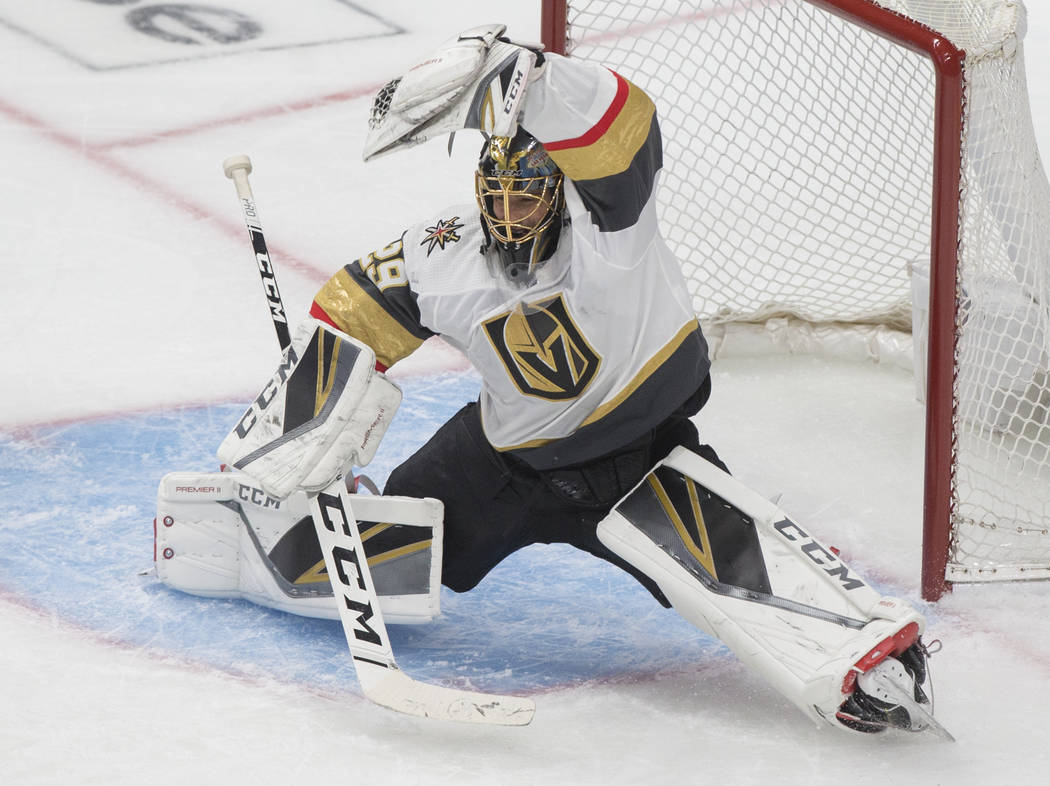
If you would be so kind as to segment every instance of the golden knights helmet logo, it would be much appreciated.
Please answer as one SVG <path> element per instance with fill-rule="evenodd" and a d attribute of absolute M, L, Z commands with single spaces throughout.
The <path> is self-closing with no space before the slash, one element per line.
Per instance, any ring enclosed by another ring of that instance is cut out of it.
<path fill-rule="evenodd" d="M 512 311 L 484 322 L 485 332 L 519 390 L 524 394 L 552 400 L 572 399 L 581 395 L 593 379 L 602 359 L 588 343 L 571 318 L 561 294 L 532 304 L 519 305 Z"/>

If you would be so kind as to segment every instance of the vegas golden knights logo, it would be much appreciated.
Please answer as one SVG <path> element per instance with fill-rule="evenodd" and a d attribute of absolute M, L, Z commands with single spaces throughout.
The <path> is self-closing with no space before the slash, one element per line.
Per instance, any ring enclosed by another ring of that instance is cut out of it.
<path fill-rule="evenodd" d="M 512 311 L 484 322 L 486 334 L 516 385 L 524 394 L 552 400 L 573 399 L 583 393 L 597 372 L 601 358 L 587 342 L 574 323 L 560 294 L 539 302 L 518 306 Z"/>

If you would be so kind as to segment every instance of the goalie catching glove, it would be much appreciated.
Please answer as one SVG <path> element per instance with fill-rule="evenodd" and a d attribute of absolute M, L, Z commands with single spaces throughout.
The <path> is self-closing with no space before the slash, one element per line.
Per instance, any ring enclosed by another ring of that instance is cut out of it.
<path fill-rule="evenodd" d="M 390 81 L 379 92 L 373 102 L 363 156 L 366 161 L 404 146 L 419 144 L 438 135 L 472 127 L 493 136 L 514 136 L 527 85 L 538 76 L 542 62 L 541 46 L 517 44 L 503 37 L 506 25 L 492 24 L 469 29 L 451 40 L 410 68 L 403 76 Z"/>
<path fill-rule="evenodd" d="M 368 346 L 319 321 L 307 320 L 297 331 L 276 372 L 219 447 L 219 460 L 252 476 L 273 498 L 284 499 L 297 489 L 316 491 L 324 488 L 351 466 L 367 466 L 401 402 L 401 390 L 375 369 L 375 354 Z"/>

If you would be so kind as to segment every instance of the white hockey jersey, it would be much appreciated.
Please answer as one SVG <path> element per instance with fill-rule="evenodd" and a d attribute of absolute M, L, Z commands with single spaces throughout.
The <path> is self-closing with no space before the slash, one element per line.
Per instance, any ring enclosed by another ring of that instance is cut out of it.
<path fill-rule="evenodd" d="M 548 54 L 542 79 L 529 86 L 522 126 L 540 141 L 565 175 L 566 222 L 557 249 L 527 286 L 509 283 L 500 273 L 494 250 L 486 248 L 478 208 L 475 204 L 452 207 L 407 230 L 399 240 L 344 267 L 317 293 L 311 313 L 372 346 L 381 365 L 388 366 L 415 350 L 427 337 L 437 334 L 464 352 L 483 378 L 479 404 L 486 436 L 496 450 L 512 453 L 539 469 L 573 465 L 610 453 L 643 436 L 677 410 L 702 384 L 710 370 L 707 349 L 677 261 L 660 237 L 655 209 L 655 186 L 662 159 L 659 130 L 652 101 L 638 88 L 608 69 Z"/>

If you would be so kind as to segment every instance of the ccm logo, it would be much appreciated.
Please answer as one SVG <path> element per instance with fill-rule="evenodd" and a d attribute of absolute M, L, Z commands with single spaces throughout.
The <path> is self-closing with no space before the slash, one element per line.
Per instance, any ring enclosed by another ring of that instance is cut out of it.
<path fill-rule="evenodd" d="M 850 575 L 848 569 L 835 555 L 813 539 L 795 523 L 786 518 L 772 524 L 774 528 L 787 540 L 800 545 L 801 551 L 816 564 L 822 567 L 825 572 L 839 580 L 845 590 L 849 591 L 865 586 L 864 582 L 855 577 Z"/>
<path fill-rule="evenodd" d="M 241 500 L 247 501 L 264 508 L 270 508 L 279 509 L 281 502 L 264 493 L 262 490 L 242 484 L 238 484 L 238 495 Z"/>
<path fill-rule="evenodd" d="M 330 545 L 330 561 L 335 566 L 334 576 L 330 575 L 335 593 L 341 597 L 347 613 L 343 615 L 358 642 L 378 648 L 389 647 L 389 642 L 385 638 L 385 631 L 377 625 L 374 629 L 370 623 L 376 611 L 372 607 L 372 601 L 375 597 L 374 587 L 369 585 L 370 577 L 367 571 L 366 555 L 358 552 L 354 542 L 351 520 L 340 496 L 320 492 L 317 497 L 317 503 L 324 528 L 337 537 Z"/>
<path fill-rule="evenodd" d="M 510 114 L 514 107 L 516 99 L 521 88 L 524 77 L 524 73 L 520 68 L 517 69 L 513 80 L 506 94 L 506 98 L 503 109 L 505 114 Z"/>
<path fill-rule="evenodd" d="M 269 381 L 242 417 L 235 428 L 238 437 L 244 439 L 258 421 L 259 417 L 276 397 L 282 383 L 286 380 L 298 361 L 298 358 L 293 348 L 289 347 L 287 353 L 277 371 Z"/>

